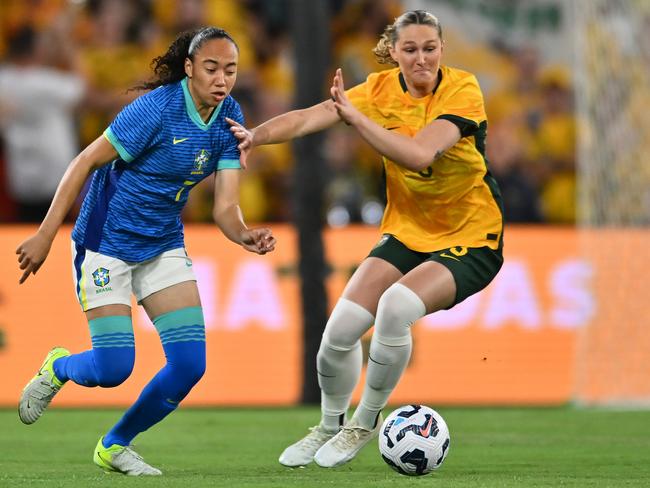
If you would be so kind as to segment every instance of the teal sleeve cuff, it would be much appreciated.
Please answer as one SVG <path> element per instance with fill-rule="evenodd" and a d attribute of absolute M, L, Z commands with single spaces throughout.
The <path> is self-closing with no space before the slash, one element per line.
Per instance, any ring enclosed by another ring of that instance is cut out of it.
<path fill-rule="evenodd" d="M 218 170 L 229 169 L 241 169 L 240 159 L 223 159 L 218 161 L 217 168 L 217 172 Z"/>
<path fill-rule="evenodd" d="M 111 143 L 116 150 L 120 156 L 123 161 L 129 162 L 133 161 L 134 157 L 130 155 L 128 151 L 124 147 L 117 138 L 110 127 L 108 127 L 103 134 L 106 139 Z"/>

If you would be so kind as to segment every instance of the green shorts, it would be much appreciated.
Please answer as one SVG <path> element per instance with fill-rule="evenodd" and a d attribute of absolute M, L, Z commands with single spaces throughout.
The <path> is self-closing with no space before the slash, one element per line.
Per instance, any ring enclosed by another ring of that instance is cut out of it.
<path fill-rule="evenodd" d="M 456 298 L 450 308 L 486 287 L 494 278 L 503 264 L 501 245 L 496 251 L 488 247 L 471 248 L 462 246 L 457 246 L 432 252 L 419 252 L 411 250 L 393 236 L 385 233 L 367 257 L 376 257 L 389 262 L 405 274 L 426 261 L 435 261 L 447 267 L 453 275 L 456 285 Z"/>

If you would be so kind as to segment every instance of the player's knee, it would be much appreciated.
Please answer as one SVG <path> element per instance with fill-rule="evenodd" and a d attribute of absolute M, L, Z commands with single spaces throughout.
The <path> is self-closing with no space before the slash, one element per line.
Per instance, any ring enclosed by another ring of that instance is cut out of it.
<path fill-rule="evenodd" d="M 325 346 L 337 351 L 348 351 L 356 348 L 359 344 L 359 340 L 364 333 L 370 328 L 374 320 L 373 315 L 361 306 L 349 300 L 340 298 L 331 314 L 326 326 L 321 345 L 321 349 Z"/>
<path fill-rule="evenodd" d="M 95 367 L 97 386 L 108 388 L 117 386 L 123 383 L 131 375 L 134 365 L 135 354 L 133 349 L 133 353 L 127 352 L 121 354 L 119 358 L 99 358 L 95 357 Z M 131 349 L 133 348 L 123 348 L 126 349 Z"/>
<path fill-rule="evenodd" d="M 335 330 L 328 330 L 324 333 L 319 350 L 319 354 L 325 354 L 328 349 L 342 352 L 349 351 L 355 348 L 360 344 L 359 337 L 354 336 L 334 329 Z"/>
<path fill-rule="evenodd" d="M 395 283 L 388 288 L 382 295 L 378 305 L 377 320 L 375 326 L 375 334 L 384 339 L 410 336 L 410 326 L 418 319 L 425 315 L 426 311 L 426 307 L 418 295 L 407 287 L 399 283 Z"/>
<path fill-rule="evenodd" d="M 201 379 L 204 375 L 206 370 L 206 362 L 204 357 L 202 360 L 196 360 L 186 367 L 185 372 L 186 379 L 186 383 L 190 388 L 197 384 Z"/>
<path fill-rule="evenodd" d="M 193 386 L 197 384 L 204 375 L 206 370 L 206 364 L 205 355 L 199 354 L 193 357 L 185 357 L 181 359 L 178 359 L 168 365 L 173 370 L 173 375 L 176 379 L 182 394 L 185 394 L 189 392 Z"/>
<path fill-rule="evenodd" d="M 345 357 L 346 354 L 355 349 L 361 347 L 361 342 L 357 338 L 356 342 L 348 346 L 341 346 L 330 343 L 326 334 L 324 335 L 317 354 L 317 362 L 318 370 L 322 372 L 328 370 L 333 367 L 336 367 L 338 362 L 340 362 L 341 357 Z"/>

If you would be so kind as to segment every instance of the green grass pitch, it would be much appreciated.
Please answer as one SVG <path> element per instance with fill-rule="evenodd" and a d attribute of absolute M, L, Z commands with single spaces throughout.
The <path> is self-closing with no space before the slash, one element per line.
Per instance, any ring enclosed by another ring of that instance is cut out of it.
<path fill-rule="evenodd" d="M 285 468 L 276 461 L 282 449 L 305 433 L 307 428 L 318 420 L 318 410 L 312 407 L 278 409 L 180 409 L 162 423 L 135 439 L 136 449 L 147 461 L 163 470 L 163 478 L 131 478 L 116 474 L 105 474 L 92 463 L 92 451 L 100 435 L 120 417 L 121 410 L 72 410 L 51 408 L 35 425 L 22 426 L 15 410 L 0 410 L 0 486 L 15 487 L 181 487 L 276 488 L 340 487 L 361 488 L 432 487 L 609 487 L 650 486 L 650 411 L 619 411 L 564 408 L 439 408 L 449 425 L 452 439 L 450 454 L 441 469 L 429 475 L 416 478 L 402 476 L 389 469 L 380 458 L 376 443 L 369 444 L 354 461 L 340 468 L 324 469 L 314 465 L 296 469 Z"/>

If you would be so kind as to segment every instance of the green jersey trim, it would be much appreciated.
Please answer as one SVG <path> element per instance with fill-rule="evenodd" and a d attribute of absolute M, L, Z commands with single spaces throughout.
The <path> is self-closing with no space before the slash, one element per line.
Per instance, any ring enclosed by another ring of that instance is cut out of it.
<path fill-rule="evenodd" d="M 217 166 L 217 172 L 218 170 L 229 169 L 241 169 L 240 159 L 223 159 L 218 161 Z"/>
<path fill-rule="evenodd" d="M 204 122 L 198 112 L 195 106 L 187 85 L 187 77 L 180 81 L 182 86 L 187 114 L 197 127 L 204 131 L 207 131 L 215 120 L 224 102 L 221 102 L 213 111 L 208 122 Z"/>
<path fill-rule="evenodd" d="M 103 134 L 106 139 L 111 143 L 118 153 L 121 159 L 127 162 L 132 162 L 134 159 L 124 147 L 117 138 L 109 126 Z"/>

